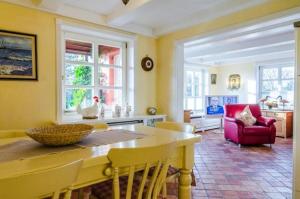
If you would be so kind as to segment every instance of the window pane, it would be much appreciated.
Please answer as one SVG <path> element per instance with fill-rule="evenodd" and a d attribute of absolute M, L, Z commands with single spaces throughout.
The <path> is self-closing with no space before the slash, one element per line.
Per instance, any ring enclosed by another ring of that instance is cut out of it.
<path fill-rule="evenodd" d="M 278 68 L 263 68 L 262 77 L 263 80 L 276 79 L 278 78 Z"/>
<path fill-rule="evenodd" d="M 74 61 L 89 62 L 93 62 L 93 53 L 92 44 L 90 43 L 81 42 L 77 41 L 70 40 L 66 40 L 65 59 L 69 61 Z"/>
<path fill-rule="evenodd" d="M 271 96 L 271 92 L 263 92 L 262 94 L 261 92 L 261 97 L 265 97 L 264 98 L 267 96 Z"/>
<path fill-rule="evenodd" d="M 281 88 L 283 92 L 295 91 L 294 90 L 294 80 L 282 80 L 282 83 Z"/>
<path fill-rule="evenodd" d="M 275 91 L 277 90 L 278 92 L 278 81 L 263 81 L 262 84 L 262 92 L 266 92 Z"/>
<path fill-rule="evenodd" d="M 197 98 L 196 101 L 196 110 L 203 110 L 203 103 L 202 98 Z"/>
<path fill-rule="evenodd" d="M 202 87 L 201 83 L 202 85 L 202 73 L 200 72 L 195 72 L 194 75 L 195 73 L 194 78 L 194 91 L 195 95 L 193 96 L 201 96 L 202 92 L 201 85 Z"/>
<path fill-rule="evenodd" d="M 112 109 L 113 109 L 116 104 L 123 106 L 122 99 L 122 90 L 120 89 L 101 89 L 100 91 L 99 89 L 99 94 L 100 102 L 106 105 L 107 108 Z"/>
<path fill-rule="evenodd" d="M 81 107 L 86 107 L 92 105 L 93 101 L 92 100 L 92 89 L 79 88 L 73 89 L 66 89 L 66 100 L 65 108 L 68 110 L 75 110 L 77 106 L 77 105 L 81 104 L 83 106 Z"/>
<path fill-rule="evenodd" d="M 97 61 L 101 64 L 117 65 L 120 66 L 122 65 L 121 59 L 122 59 L 121 49 L 116 47 L 107 46 L 103 45 L 99 45 L 98 48 L 99 56 L 99 60 Z"/>
<path fill-rule="evenodd" d="M 193 73 L 191 71 L 187 71 L 186 74 L 186 86 L 185 93 L 186 91 L 185 95 L 188 96 L 192 96 L 192 91 L 193 77 Z"/>
<path fill-rule="evenodd" d="M 282 70 L 282 79 L 293 79 L 294 77 L 294 67 L 283 67 Z"/>
<path fill-rule="evenodd" d="M 122 85 L 122 70 L 121 68 L 107 67 L 100 67 L 100 69 L 99 82 L 100 86 L 106 86 L 117 87 L 121 87 Z"/>
<path fill-rule="evenodd" d="M 186 101 L 187 99 L 186 105 L 187 103 L 187 109 L 191 110 L 195 110 L 194 103 L 194 98 L 187 98 Z"/>
<path fill-rule="evenodd" d="M 93 83 L 93 68 L 89 66 L 79 65 L 66 64 L 65 69 L 65 84 L 68 85 L 82 85 L 80 86 L 88 85 L 92 85 Z"/>

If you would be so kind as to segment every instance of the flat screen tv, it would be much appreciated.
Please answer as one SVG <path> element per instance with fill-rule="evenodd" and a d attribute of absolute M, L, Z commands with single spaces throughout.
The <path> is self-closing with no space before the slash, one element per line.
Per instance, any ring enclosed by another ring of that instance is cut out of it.
<path fill-rule="evenodd" d="M 211 117 L 223 117 L 224 113 L 224 105 L 227 104 L 234 104 L 238 103 L 238 96 L 234 95 L 207 95 L 209 96 L 205 96 L 205 102 L 206 112 L 206 116 Z"/>

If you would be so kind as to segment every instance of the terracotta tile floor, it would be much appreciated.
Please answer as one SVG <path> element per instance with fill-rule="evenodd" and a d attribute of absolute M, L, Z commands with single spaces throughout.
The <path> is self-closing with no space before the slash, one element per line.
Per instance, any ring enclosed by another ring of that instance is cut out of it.
<path fill-rule="evenodd" d="M 223 134 L 215 130 L 199 134 L 203 135 L 203 141 L 195 145 L 195 166 L 194 171 L 197 181 L 197 186 L 193 188 L 193 199 L 207 198 L 211 199 L 216 198 L 241 199 L 267 199 L 292 198 L 291 194 L 292 182 L 292 139 L 276 138 L 276 142 L 270 149 L 269 145 L 263 146 L 243 146 L 240 148 L 235 144 L 224 140 Z"/>

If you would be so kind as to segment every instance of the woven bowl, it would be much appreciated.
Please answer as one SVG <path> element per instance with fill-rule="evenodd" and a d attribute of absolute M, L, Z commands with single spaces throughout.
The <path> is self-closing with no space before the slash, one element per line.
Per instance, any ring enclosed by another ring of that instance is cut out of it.
<path fill-rule="evenodd" d="M 93 126 L 84 124 L 66 124 L 64 125 L 56 125 L 38 128 L 34 128 L 30 129 L 26 132 L 27 135 L 36 141 L 42 144 L 49 146 L 61 146 L 68 145 L 76 143 L 80 141 L 85 137 L 89 135 L 93 130 Z"/>

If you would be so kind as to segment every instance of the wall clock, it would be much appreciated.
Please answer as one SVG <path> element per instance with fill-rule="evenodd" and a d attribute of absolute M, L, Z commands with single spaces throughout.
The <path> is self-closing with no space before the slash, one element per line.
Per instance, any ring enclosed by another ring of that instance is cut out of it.
<path fill-rule="evenodd" d="M 153 60 L 149 57 L 147 56 L 143 58 L 141 62 L 141 63 L 143 70 L 147 71 L 151 71 L 153 69 L 154 65 Z"/>

